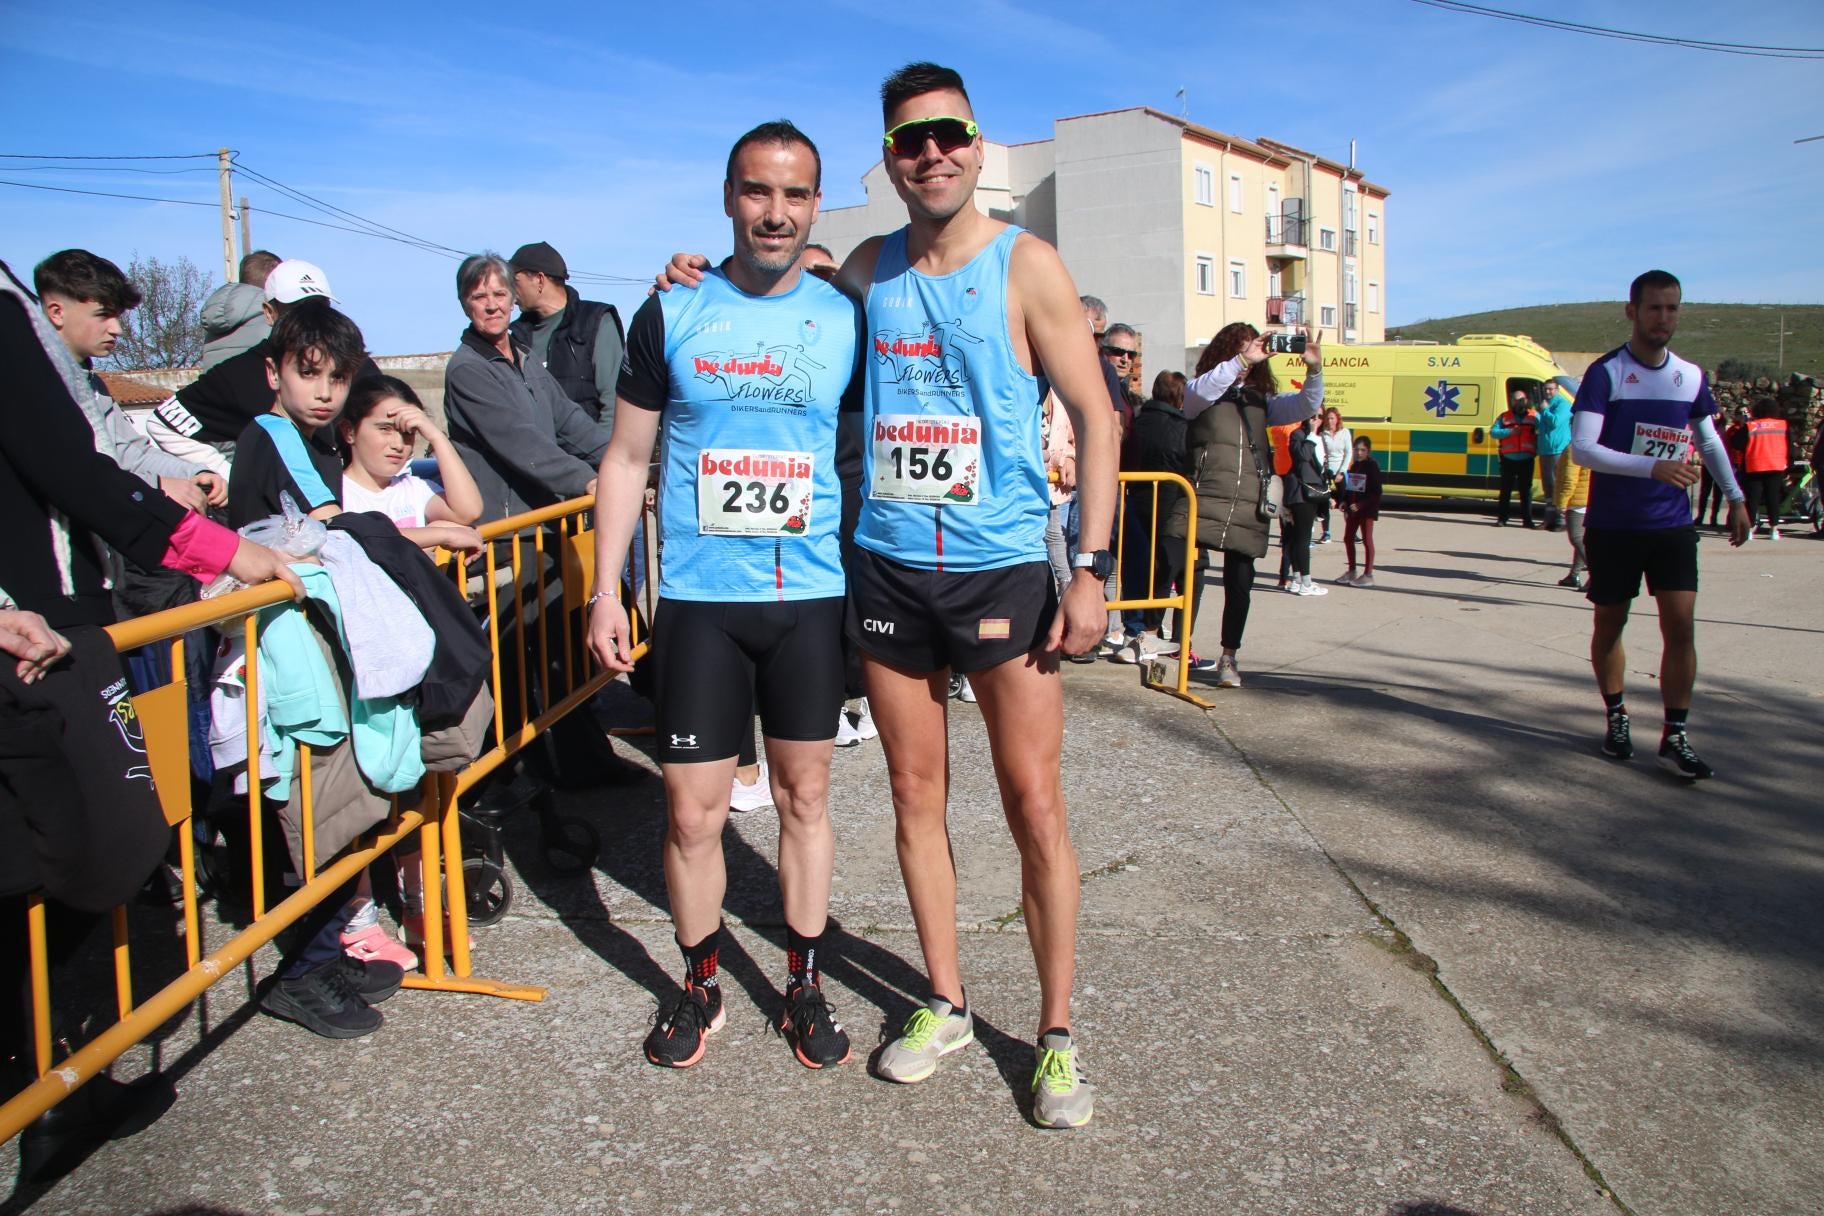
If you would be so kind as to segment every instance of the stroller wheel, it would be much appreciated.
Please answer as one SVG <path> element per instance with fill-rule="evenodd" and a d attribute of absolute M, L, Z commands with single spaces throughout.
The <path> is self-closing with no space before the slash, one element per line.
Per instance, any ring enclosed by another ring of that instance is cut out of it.
<path fill-rule="evenodd" d="M 599 835 L 591 825 L 579 818 L 552 815 L 544 818 L 542 825 L 542 850 L 545 861 L 554 872 L 565 875 L 581 874 L 589 870 L 598 858 L 600 846 Z"/>
<path fill-rule="evenodd" d="M 504 917 L 511 905 L 514 892 L 512 881 L 502 867 L 485 857 L 470 857 L 464 859 L 463 868 L 468 917 L 471 925 L 484 927 L 496 924 Z"/>

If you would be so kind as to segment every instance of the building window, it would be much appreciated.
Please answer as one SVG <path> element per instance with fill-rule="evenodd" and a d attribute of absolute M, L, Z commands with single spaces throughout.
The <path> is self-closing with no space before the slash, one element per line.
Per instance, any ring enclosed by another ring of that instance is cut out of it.
<path fill-rule="evenodd" d="M 1344 294 L 1343 303 L 1348 304 L 1353 304 L 1357 302 L 1357 276 L 1353 270 L 1347 270 L 1344 277 Z"/>
<path fill-rule="evenodd" d="M 1380 285 L 1374 281 L 1368 281 L 1366 285 L 1366 304 L 1367 312 L 1371 314 L 1379 314 L 1381 310 L 1380 305 Z"/>
<path fill-rule="evenodd" d="M 1331 305 L 1325 305 L 1320 307 L 1319 313 L 1320 317 L 1320 328 L 1334 329 L 1336 325 L 1336 308 Z"/>
<path fill-rule="evenodd" d="M 1369 245 L 1379 245 L 1379 214 L 1369 210 L 1366 221 L 1366 240 Z"/>
<path fill-rule="evenodd" d="M 1358 230 L 1357 215 L 1357 202 L 1358 196 L 1355 190 L 1346 187 L 1343 198 L 1343 226 L 1344 230 L 1353 232 Z"/>
<path fill-rule="evenodd" d="M 1271 219 L 1276 219 L 1281 217 L 1280 198 L 1280 189 L 1277 183 L 1268 183 L 1266 190 L 1266 214 Z"/>
<path fill-rule="evenodd" d="M 1319 246 L 1321 250 L 1334 252 L 1337 247 L 1337 233 L 1335 229 L 1329 228 L 1320 228 L 1319 233 L 1320 237 Z"/>
<path fill-rule="evenodd" d="M 1245 261 L 1231 259 L 1228 263 L 1228 293 L 1231 298 L 1240 299 L 1247 299 L 1246 268 Z"/>
<path fill-rule="evenodd" d="M 1214 259 L 1212 255 L 1198 254 L 1195 261 L 1195 282 L 1196 292 L 1201 295 L 1214 295 Z"/>
<path fill-rule="evenodd" d="M 1243 180 L 1240 174 L 1231 174 L 1229 178 L 1229 205 L 1232 212 L 1239 214 L 1244 212 L 1245 206 Z"/>
<path fill-rule="evenodd" d="M 1203 164 L 1196 164 L 1193 168 L 1194 192 L 1194 202 L 1200 205 L 1213 207 L 1213 189 L 1214 173 L 1210 166 Z"/>

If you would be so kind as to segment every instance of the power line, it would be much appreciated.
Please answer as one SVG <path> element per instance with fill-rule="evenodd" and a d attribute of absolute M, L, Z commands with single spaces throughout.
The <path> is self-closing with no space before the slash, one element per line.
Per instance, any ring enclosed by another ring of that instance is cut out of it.
<path fill-rule="evenodd" d="M 329 219 L 320 219 L 257 207 L 261 215 L 387 241 L 458 261 L 470 253 L 365 217 L 270 177 L 239 160 L 239 153 L 232 153 L 232 163 L 242 174 Z M 200 202 L 102 190 L 79 190 L 73 186 L 45 186 L 36 182 L 0 179 L 0 186 L 15 186 L 21 190 L 42 190 L 107 199 L 128 199 L 139 202 L 170 202 L 179 206 L 222 206 L 217 202 Z M 190 153 L 160 157 L 57 157 L 48 154 L 31 157 L 25 153 L 0 153 L 3 160 L 72 160 L 79 163 L 106 160 L 213 160 L 218 153 Z M 132 173 L 193 173 L 213 170 L 207 166 L 174 170 L 143 170 L 98 164 L 70 164 L 66 166 L 18 166 L 15 171 L 57 170 Z M 592 270 L 572 270 L 570 279 L 595 284 L 645 284 L 645 278 L 596 272 Z"/>
<path fill-rule="evenodd" d="M 1417 4 L 1466 15 L 1479 16 L 1584 35 L 1749 57 L 1815 60 L 1824 59 L 1824 48 L 1812 48 L 1734 43 L 1630 31 L 1531 15 L 1466 3 L 1461 0 L 1411 0 Z"/>
<path fill-rule="evenodd" d="M 196 154 L 114 156 L 92 156 L 33 154 L 12 154 L 0 153 L 0 159 L 62 160 L 69 161 L 150 161 L 196 159 L 216 159 L 218 154 L 213 152 Z"/>
<path fill-rule="evenodd" d="M 155 169 L 130 166 L 82 165 L 19 165 L 6 167 L 7 172 L 97 173 L 133 173 L 151 175 L 170 175 L 207 172 L 216 172 L 215 166 L 191 166 L 169 169 Z"/>

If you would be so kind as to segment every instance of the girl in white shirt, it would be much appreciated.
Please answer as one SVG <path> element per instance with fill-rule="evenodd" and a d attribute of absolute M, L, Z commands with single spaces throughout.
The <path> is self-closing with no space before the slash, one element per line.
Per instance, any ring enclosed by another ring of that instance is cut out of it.
<path fill-rule="evenodd" d="M 376 511 L 389 517 L 404 536 L 428 550 L 440 546 L 454 551 L 479 552 L 483 542 L 471 524 L 482 514 L 483 502 L 479 489 L 450 440 L 429 418 L 412 387 L 394 376 L 365 377 L 352 387 L 336 428 L 345 466 L 342 505 L 347 511 Z M 424 439 L 437 462 L 443 490 L 408 470 L 416 439 Z"/>

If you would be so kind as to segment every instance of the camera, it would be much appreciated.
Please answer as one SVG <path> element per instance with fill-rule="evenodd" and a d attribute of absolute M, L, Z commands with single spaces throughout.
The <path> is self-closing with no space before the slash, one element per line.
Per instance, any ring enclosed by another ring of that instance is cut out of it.
<path fill-rule="evenodd" d="M 1308 346 L 1305 334 L 1275 333 L 1268 336 L 1267 351 L 1273 354 L 1303 354 Z"/>

